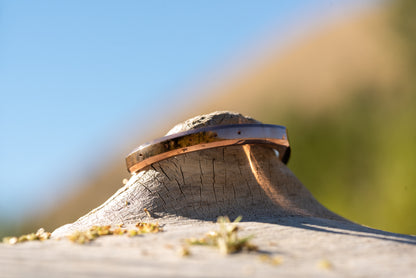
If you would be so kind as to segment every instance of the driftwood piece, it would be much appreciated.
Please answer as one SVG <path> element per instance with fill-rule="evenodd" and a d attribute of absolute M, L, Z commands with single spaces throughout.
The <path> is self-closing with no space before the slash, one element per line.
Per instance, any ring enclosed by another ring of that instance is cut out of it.
<path fill-rule="evenodd" d="M 131 238 L 124 236 L 109 236 L 100 238 L 87 245 L 75 245 L 67 240 L 23 243 L 15 246 L 0 245 L 0 277 L 390 277 L 415 277 L 416 261 L 416 237 L 383 232 L 344 222 L 319 218 L 301 217 L 297 216 L 271 219 L 266 219 L 241 223 L 241 235 L 254 235 L 252 242 L 258 246 L 260 252 L 242 253 L 225 256 L 220 254 L 215 248 L 200 246 L 189 246 L 190 256 L 182 258 L 179 253 L 187 238 L 198 237 L 211 230 L 219 228 L 214 224 L 206 221 L 191 220 L 179 225 L 166 224 L 164 232 Z M 265 255 L 282 261 L 278 266 L 264 260 Z"/>
<path fill-rule="evenodd" d="M 106 202 L 72 224 L 66 225 L 58 229 L 53 233 L 53 237 L 59 237 L 77 230 L 85 230 L 94 225 L 105 225 L 128 224 L 137 222 L 147 218 L 146 209 L 161 222 L 168 221 L 175 224 L 174 218 L 180 222 L 186 219 L 215 220 L 218 216 L 227 215 L 234 218 L 241 214 L 244 220 L 257 220 L 265 217 L 298 216 L 309 216 L 343 220 L 323 207 L 280 160 L 272 149 L 263 146 L 253 145 L 225 147 L 184 154 L 155 163 L 143 171 L 132 175 L 128 183 L 118 191 Z M 186 121 L 175 126 L 168 134 L 172 134 L 203 126 L 212 125 L 240 123 L 251 123 L 257 121 L 244 116 L 227 112 L 199 116 Z"/>
<path fill-rule="evenodd" d="M 83 276 L 162 277 L 259 277 L 284 275 L 294 277 L 316 276 L 381 277 L 412 277 L 416 268 L 416 237 L 385 232 L 361 226 L 344 219 L 323 207 L 278 158 L 272 149 L 256 145 L 244 145 L 205 150 L 173 157 L 156 163 L 131 177 L 129 181 L 102 205 L 71 224 L 62 226 L 52 233 L 55 239 L 77 230 L 85 230 L 94 225 L 115 225 L 123 223 L 127 226 L 140 221 L 157 222 L 163 224 L 164 232 L 131 238 L 124 236 L 110 236 L 100 238 L 90 244 L 82 246 L 74 245 L 67 240 L 25 243 L 14 246 L 0 245 L 0 276 L 19 276 L 42 277 L 47 276 L 58 277 L 79 275 Z M 191 257 L 179 257 L 178 252 L 185 243 L 185 238 L 198 237 L 218 227 L 211 221 L 220 215 L 228 215 L 232 219 L 239 215 L 243 215 L 242 235 L 254 235 L 253 243 L 259 246 L 259 252 L 238 254 L 224 257 L 214 249 L 207 247 L 190 247 Z M 170 134 L 206 125 L 212 125 L 251 122 L 256 120 L 227 112 L 221 112 L 196 117 L 174 127 Z M 277 266 L 264 259 L 264 255 L 269 258 L 279 257 L 283 262 Z"/>

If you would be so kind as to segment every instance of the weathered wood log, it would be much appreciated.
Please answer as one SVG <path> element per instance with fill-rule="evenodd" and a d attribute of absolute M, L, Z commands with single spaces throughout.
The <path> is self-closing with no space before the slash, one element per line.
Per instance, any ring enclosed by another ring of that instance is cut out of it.
<path fill-rule="evenodd" d="M 273 150 L 257 145 L 244 145 L 205 150 L 173 157 L 154 164 L 137 174 L 133 174 L 128 182 L 102 205 L 73 223 L 58 228 L 53 234 L 56 239 L 76 230 L 85 230 L 94 225 L 115 225 L 123 223 L 127 226 L 139 221 L 157 221 L 163 225 L 163 232 L 130 238 L 126 236 L 113 236 L 101 237 L 89 244 L 82 246 L 73 245 L 68 240 L 50 240 L 43 242 L 28 242 L 14 246 L 0 244 L 0 277 L 71 277 L 75 276 L 122 277 L 269 277 L 287 276 L 294 277 L 414 277 L 416 266 L 416 237 L 385 232 L 361 226 L 346 220 L 329 211 L 320 204 L 277 157 Z M 190 247 L 191 256 L 185 258 L 178 255 L 187 238 L 198 237 L 219 227 L 211 221 L 220 215 L 243 216 L 245 221 L 238 225 L 242 228 L 240 236 L 254 235 L 253 243 L 259 247 L 259 253 L 242 253 L 225 257 L 212 248 L 197 246 Z M 174 133 L 205 125 L 251 122 L 255 120 L 228 112 L 199 116 L 176 126 L 170 133 Z M 150 218 L 144 209 L 150 212 Z"/>
<path fill-rule="evenodd" d="M 255 220 L 267 218 L 287 216 L 303 216 L 318 217 L 339 220 L 344 220 L 323 207 L 310 193 L 293 174 L 278 158 L 272 148 L 257 145 L 245 145 L 241 146 L 230 146 L 188 153 L 157 162 L 131 177 L 127 184 L 118 191 L 106 202 L 72 224 L 66 225 L 58 229 L 52 234 L 55 238 L 77 230 L 85 230 L 94 225 L 106 225 L 127 224 L 141 221 L 148 217 L 145 209 L 161 222 L 166 221 L 173 222 L 188 219 L 213 220 L 222 215 L 227 215 L 234 218 L 241 214 L 244 220 Z M 198 116 L 177 125 L 167 134 L 169 135 L 203 126 L 258 122 L 253 119 L 229 112 L 217 112 L 211 114 Z"/>

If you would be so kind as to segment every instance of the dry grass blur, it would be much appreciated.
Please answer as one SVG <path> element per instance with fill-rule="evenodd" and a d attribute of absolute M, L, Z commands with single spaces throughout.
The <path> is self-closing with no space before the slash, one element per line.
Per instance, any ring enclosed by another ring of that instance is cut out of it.
<path fill-rule="evenodd" d="M 397 14 L 399 10 L 387 6 L 371 11 L 367 11 L 318 31 L 282 51 L 269 52 L 249 68 L 242 70 L 240 75 L 220 86 L 210 87 L 210 91 L 200 89 L 207 97 L 198 105 L 179 116 L 178 122 L 191 115 L 219 110 L 234 110 L 254 117 L 263 122 L 288 125 L 294 154 L 289 166 L 320 201 L 330 209 L 354 221 L 374 227 L 396 232 L 416 234 L 416 224 L 412 217 L 416 207 L 416 176 L 411 165 L 415 165 L 416 133 L 413 125 L 415 100 L 412 61 L 404 46 L 408 43 L 397 29 Z M 122 161 L 106 168 L 91 182 L 86 184 L 81 191 L 65 200 L 57 207 L 37 222 L 49 230 L 62 224 L 73 221 L 84 213 L 98 205 L 116 191 L 126 173 Z M 394 4 L 399 6 L 410 1 L 399 1 Z M 159 130 L 168 130 L 167 125 Z"/>
<path fill-rule="evenodd" d="M 359 14 L 312 34 L 283 51 L 269 52 L 261 60 L 254 63 L 253 67 L 245 69 L 244 73 L 222 87 L 216 88 L 214 101 L 207 107 L 209 111 L 217 109 L 230 109 L 254 115 L 266 114 L 269 109 L 279 110 L 283 116 L 288 113 L 287 109 L 296 109 L 296 113 L 319 113 L 331 107 L 342 104 L 344 100 L 350 97 L 351 90 L 364 84 L 373 84 L 378 93 L 395 88 L 403 72 L 403 58 L 396 38 L 396 34 L 388 20 L 389 12 L 385 9 L 377 9 Z"/>

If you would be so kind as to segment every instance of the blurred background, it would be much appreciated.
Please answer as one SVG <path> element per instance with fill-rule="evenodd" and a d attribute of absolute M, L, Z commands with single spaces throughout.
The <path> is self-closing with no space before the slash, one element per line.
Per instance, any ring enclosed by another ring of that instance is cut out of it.
<path fill-rule="evenodd" d="M 192 1 L 65 1 L 0 1 L 0 236 L 31 232 L 42 226 L 50 231 L 61 225 L 75 220 L 104 201 L 122 186 L 122 180 L 129 177 L 124 162 L 125 156 L 138 145 L 163 135 L 175 124 L 195 115 L 220 110 L 230 110 L 251 116 L 265 123 L 280 124 L 288 127 L 293 153 L 288 166 L 321 203 L 338 214 L 363 225 L 394 232 L 416 234 L 416 78 L 416 2 L 411 0 L 381 1 Z"/>

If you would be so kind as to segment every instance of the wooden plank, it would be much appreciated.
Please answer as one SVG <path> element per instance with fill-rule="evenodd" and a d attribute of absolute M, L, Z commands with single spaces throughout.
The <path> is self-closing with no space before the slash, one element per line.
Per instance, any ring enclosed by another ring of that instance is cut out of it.
<path fill-rule="evenodd" d="M 81 276 L 112 277 L 116 276 L 125 277 L 267 277 L 289 276 L 294 277 L 414 277 L 416 266 L 416 237 L 389 233 L 371 229 L 349 223 L 325 219 L 298 217 L 285 217 L 276 219 L 263 219 L 259 222 L 243 222 L 238 225 L 242 227 L 241 236 L 254 235 L 253 243 L 258 245 L 260 251 L 223 256 L 214 247 L 190 246 L 191 256 L 182 258 L 179 253 L 187 238 L 201 236 L 208 231 L 218 229 L 218 225 L 211 222 L 190 220 L 183 224 L 166 224 L 164 232 L 130 238 L 126 236 L 112 236 L 102 237 L 91 243 L 84 245 L 77 245 L 65 239 L 40 242 L 29 242 L 11 246 L 0 244 L 0 277 L 66 277 Z M 272 258 L 276 256 L 282 261 L 280 265 L 272 265 L 265 256 Z"/>

